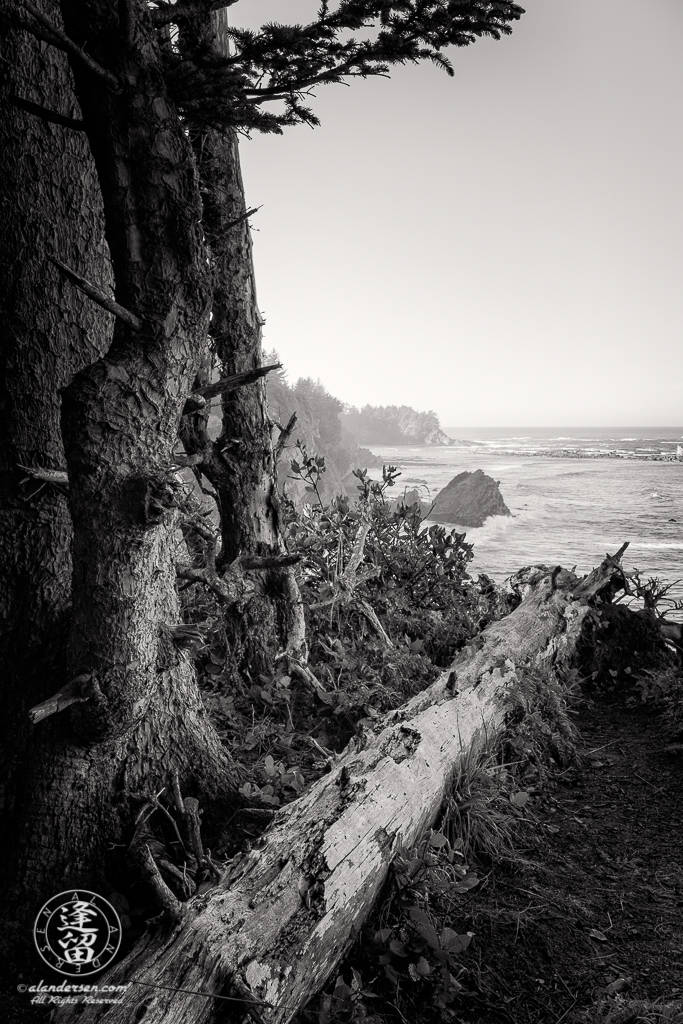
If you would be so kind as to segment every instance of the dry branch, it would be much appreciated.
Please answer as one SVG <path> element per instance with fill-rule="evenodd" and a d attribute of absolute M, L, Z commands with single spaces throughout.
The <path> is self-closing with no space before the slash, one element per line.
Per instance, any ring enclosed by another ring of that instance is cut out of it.
<path fill-rule="evenodd" d="M 255 382 L 273 370 L 280 368 L 282 364 L 273 364 L 229 376 L 211 384 L 205 385 L 189 396 L 183 409 L 183 415 L 188 415 L 203 409 L 206 405 L 206 401 L 218 396 Z"/>
<path fill-rule="evenodd" d="M 120 92 L 120 83 L 115 76 L 100 65 L 84 51 L 65 33 L 51 22 L 49 18 L 45 15 L 28 0 L 21 0 L 21 5 L 39 24 L 44 32 L 39 31 L 34 25 L 22 19 L 20 23 L 27 30 L 77 59 L 94 74 L 104 80 L 111 89 L 116 92 Z"/>
<path fill-rule="evenodd" d="M 365 747 L 356 738 L 331 771 L 293 803 L 278 811 L 258 850 L 252 850 L 220 884 L 190 900 L 183 923 L 171 934 L 148 935 L 106 978 L 107 983 L 133 982 L 121 1004 L 105 1011 L 107 1024 L 201 1024 L 212 1019 L 213 1011 L 208 1001 L 185 996 L 183 989 L 219 995 L 236 987 L 274 1005 L 259 1011 L 267 1024 L 285 1024 L 325 983 L 368 916 L 398 847 L 413 845 L 437 816 L 454 770 L 463 754 L 493 741 L 504 727 L 509 696 L 519 682 L 518 671 L 528 665 L 547 669 L 555 663 L 572 664 L 594 601 L 609 593 L 621 571 L 615 559 L 608 559 L 581 584 L 572 573 L 539 571 L 518 609 L 489 627 L 457 656 L 452 666 L 433 685 L 384 719 Z M 96 1007 L 86 1007 L 79 1024 L 90 1024 L 102 1015 Z M 139 996 L 145 985 L 162 986 L 153 999 Z M 592 595 L 575 601 L 576 589 Z"/>
<path fill-rule="evenodd" d="M 55 257 L 50 257 L 52 262 L 82 291 L 103 308 L 120 319 L 136 332 L 141 330 L 143 325 L 141 320 L 137 316 L 126 309 L 109 296 L 99 287 L 89 282 Z"/>
<path fill-rule="evenodd" d="M 65 709 L 72 704 L 85 701 L 99 692 L 94 675 L 84 674 L 76 677 L 66 684 L 49 699 L 31 708 L 28 713 L 30 720 L 34 725 L 46 718 Z"/>
<path fill-rule="evenodd" d="M 208 587 L 224 605 L 232 605 L 246 602 L 253 592 L 256 584 L 250 582 L 245 572 L 256 570 L 279 569 L 288 568 L 299 561 L 300 555 L 249 556 L 245 555 L 235 560 L 222 575 L 211 568 L 203 568 L 180 564 L 175 567 L 178 578 L 194 583 L 200 583 Z"/>
<path fill-rule="evenodd" d="M 281 424 L 274 424 L 279 427 L 280 433 L 274 446 L 274 453 L 273 458 L 276 466 L 289 438 L 293 431 L 297 421 L 297 415 L 294 411 L 284 428 Z"/>
<path fill-rule="evenodd" d="M 246 220 L 260 210 L 262 207 L 255 207 L 247 210 L 239 216 L 226 224 L 224 230 L 228 230 Z"/>
<path fill-rule="evenodd" d="M 12 94 L 8 98 L 11 103 L 21 109 L 48 122 L 79 131 L 85 131 L 85 122 L 50 110 L 40 105 L 16 95 Z"/>
<path fill-rule="evenodd" d="M 252 370 L 232 375 L 216 382 L 205 386 L 198 389 L 198 393 L 205 398 L 209 399 L 255 382 L 273 370 L 281 368 L 281 363 L 258 367 Z"/>
<path fill-rule="evenodd" d="M 206 568 L 197 568 L 179 563 L 176 567 L 176 574 L 179 578 L 194 583 L 200 583 L 208 587 L 219 599 L 224 605 L 233 605 L 241 602 L 248 598 L 248 588 L 241 574 L 233 573 L 231 577 L 221 576 L 216 572 Z"/>
<path fill-rule="evenodd" d="M 25 483 L 29 478 L 41 480 L 45 483 L 51 483 L 63 487 L 68 487 L 68 476 L 66 470 L 54 470 L 37 467 L 29 467 L 18 463 L 18 467 L 30 475 L 20 482 Z"/>

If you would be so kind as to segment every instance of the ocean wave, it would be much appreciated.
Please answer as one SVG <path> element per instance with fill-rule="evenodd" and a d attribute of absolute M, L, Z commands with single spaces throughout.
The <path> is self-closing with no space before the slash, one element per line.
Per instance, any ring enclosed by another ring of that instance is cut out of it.
<path fill-rule="evenodd" d="M 632 546 L 634 550 L 644 549 L 647 550 L 665 550 L 669 549 L 676 550 L 683 550 L 683 542 L 664 541 L 660 542 L 642 542 L 636 541 Z"/>

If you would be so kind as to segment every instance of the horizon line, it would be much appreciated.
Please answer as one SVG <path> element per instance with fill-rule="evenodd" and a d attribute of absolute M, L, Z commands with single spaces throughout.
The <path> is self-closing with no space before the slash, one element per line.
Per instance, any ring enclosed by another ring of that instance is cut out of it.
<path fill-rule="evenodd" d="M 583 425 L 553 424 L 534 425 L 524 424 L 487 425 L 483 424 L 471 425 L 460 424 L 456 426 L 448 424 L 449 429 L 514 429 L 518 430 L 523 429 L 535 430 L 542 429 L 558 429 L 625 430 L 683 430 L 683 424 L 673 425 L 649 424 L 636 425 L 630 424 L 611 424 L 603 425 L 587 424 Z M 446 429 L 445 423 L 442 429 Z"/>

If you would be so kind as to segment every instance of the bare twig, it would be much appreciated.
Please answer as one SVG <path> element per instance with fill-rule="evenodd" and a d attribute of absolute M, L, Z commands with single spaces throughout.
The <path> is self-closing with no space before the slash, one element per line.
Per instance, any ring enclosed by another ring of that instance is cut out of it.
<path fill-rule="evenodd" d="M 659 792 L 663 791 L 666 787 L 655 787 L 655 785 L 636 772 L 634 772 L 635 777 L 639 779 L 639 780 L 643 782 L 651 788 L 655 790 L 655 792 Z"/>
<path fill-rule="evenodd" d="M 574 997 L 574 1000 L 570 1006 L 561 1014 L 561 1016 L 556 1019 L 555 1024 L 561 1024 L 561 1021 L 565 1019 L 569 1013 L 577 1003 L 578 999 Z"/>
<path fill-rule="evenodd" d="M 121 87 L 119 81 L 115 76 L 100 65 L 74 42 L 69 36 L 51 22 L 52 21 L 28 0 L 20 0 L 22 7 L 48 32 L 48 38 L 43 34 L 38 36 L 56 47 L 68 53 L 80 61 L 94 74 L 104 80 L 113 91 L 119 92 Z M 39 35 L 31 24 L 22 19 L 21 23 L 24 28 L 36 35 Z"/>
<path fill-rule="evenodd" d="M 197 892 L 197 885 L 193 878 L 188 875 L 186 870 L 180 868 L 165 857 L 160 856 L 157 862 L 156 862 L 161 873 L 169 877 L 174 881 L 185 898 L 188 899 Z"/>
<path fill-rule="evenodd" d="M 145 981 L 132 980 L 130 984 L 138 985 L 144 987 L 177 993 L 189 994 L 209 999 L 237 1003 L 252 1003 L 272 1009 L 274 1008 L 273 1004 L 268 1002 L 255 1000 L 253 997 L 248 998 L 227 996 L 211 992 L 206 992 L 174 986 L 173 987 Z"/>
<path fill-rule="evenodd" d="M 110 297 L 100 288 L 89 282 L 55 257 L 50 257 L 51 261 L 82 291 L 103 308 L 120 319 L 136 332 L 141 330 L 143 325 L 141 320 Z"/>
<path fill-rule="evenodd" d="M 252 208 L 246 211 L 238 217 L 231 221 L 222 228 L 225 231 L 239 224 L 247 219 L 257 212 L 262 208 L 257 206 L 256 208 Z"/>
<path fill-rule="evenodd" d="M 177 837 L 177 841 L 179 844 L 186 861 L 189 859 L 189 855 L 181 836 L 176 822 L 170 813 L 156 797 L 156 809 L 158 810 L 167 818 Z"/>

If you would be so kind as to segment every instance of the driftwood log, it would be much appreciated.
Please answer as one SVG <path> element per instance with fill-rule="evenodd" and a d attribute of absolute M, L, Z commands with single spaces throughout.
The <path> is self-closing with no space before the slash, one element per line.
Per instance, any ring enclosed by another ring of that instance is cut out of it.
<path fill-rule="evenodd" d="M 250 1018 L 273 1024 L 285 1024 L 325 984 L 368 916 L 398 847 L 412 845 L 437 818 L 454 769 L 464 751 L 490 743 L 505 726 L 506 698 L 522 667 L 573 663 L 586 620 L 601 601 L 608 602 L 624 580 L 619 563 L 623 549 L 582 580 L 565 570 L 534 567 L 517 578 L 523 600 L 511 614 L 496 622 L 459 653 L 451 667 L 432 686 L 380 721 L 379 732 L 354 738 L 326 775 L 293 803 L 280 810 L 257 847 L 236 860 L 218 884 L 189 900 L 181 919 L 169 929 L 148 934 L 99 984 L 131 983 L 121 1005 L 85 1007 L 78 1020 L 83 1024 L 104 1018 L 108 1024 L 209 1024 L 224 999 L 234 1000 L 235 1020 Z M 69 1019 L 66 1008 L 58 1012 L 58 1019 Z"/>

